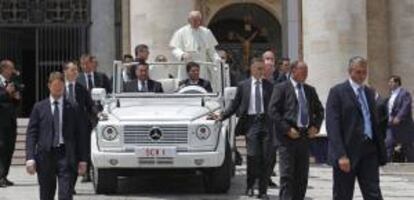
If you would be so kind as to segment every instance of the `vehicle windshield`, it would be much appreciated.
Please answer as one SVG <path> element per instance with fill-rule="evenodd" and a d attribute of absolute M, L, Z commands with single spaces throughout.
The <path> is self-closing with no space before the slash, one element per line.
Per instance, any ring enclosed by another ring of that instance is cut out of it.
<path fill-rule="evenodd" d="M 114 95 L 118 96 L 175 96 L 179 95 L 190 96 L 219 95 L 222 91 L 222 82 L 223 77 L 221 71 L 221 66 L 217 64 L 205 62 L 185 63 L 160 62 L 150 63 L 140 63 L 136 62 L 128 63 L 123 63 L 119 61 L 114 61 L 113 78 Z"/>

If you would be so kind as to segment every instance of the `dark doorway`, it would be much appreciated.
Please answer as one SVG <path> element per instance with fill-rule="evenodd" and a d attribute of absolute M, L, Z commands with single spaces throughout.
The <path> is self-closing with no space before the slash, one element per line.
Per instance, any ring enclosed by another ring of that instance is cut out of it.
<path fill-rule="evenodd" d="M 282 46 L 281 26 L 278 20 L 273 15 L 263 8 L 255 4 L 249 3 L 240 3 L 231 5 L 222 9 L 213 17 L 208 26 L 219 41 L 219 48 L 223 49 L 232 56 L 233 64 L 239 66 L 240 69 L 247 70 L 249 63 L 250 57 L 261 55 L 266 50 L 273 50 L 280 59 Z"/>

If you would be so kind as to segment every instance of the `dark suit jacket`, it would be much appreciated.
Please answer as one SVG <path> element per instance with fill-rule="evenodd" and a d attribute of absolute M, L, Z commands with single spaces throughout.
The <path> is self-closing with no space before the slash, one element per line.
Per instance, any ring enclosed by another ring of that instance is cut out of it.
<path fill-rule="evenodd" d="M 205 80 L 200 78 L 198 81 L 197 85 L 204 88 L 208 93 L 209 91 L 209 93 L 213 91 L 210 83 L 208 80 Z M 193 85 L 191 84 L 190 83 L 190 79 L 185 79 L 187 80 L 180 81 L 179 86 L 182 87 L 180 86 L 184 86 Z"/>
<path fill-rule="evenodd" d="M 82 113 L 81 115 L 87 117 L 84 119 L 88 121 L 87 125 L 90 130 L 96 125 L 98 118 L 97 119 L 97 114 L 99 109 L 95 105 L 88 90 L 82 85 L 80 84 L 75 84 L 75 94 L 76 104 Z M 66 92 L 66 87 L 65 90 L 65 96 L 67 95 Z"/>
<path fill-rule="evenodd" d="M 278 72 L 276 77 L 275 75 L 274 78 L 274 84 L 282 83 L 283 82 L 287 80 L 288 80 L 288 79 L 285 73 L 282 73 Z"/>
<path fill-rule="evenodd" d="M 11 97 L 7 92 L 5 88 L 6 87 L 0 86 L 0 127 L 16 127 L 16 107 L 18 104 L 20 102 L 16 100 Z"/>
<path fill-rule="evenodd" d="M 288 131 L 292 128 L 297 128 L 297 122 L 299 110 L 299 106 L 297 98 L 294 87 L 291 81 L 288 80 L 274 86 L 273 92 L 271 100 L 269 104 L 269 114 L 272 119 L 274 126 L 274 131 L 276 135 L 277 140 L 282 144 L 287 144 L 292 141 L 287 135 Z M 324 116 L 324 110 L 317 94 L 315 88 L 305 83 L 303 87 L 307 102 L 309 115 L 309 123 L 308 127 L 314 127 L 320 129 Z"/>
<path fill-rule="evenodd" d="M 112 92 L 112 86 L 110 81 L 107 75 L 103 73 L 99 72 L 94 72 L 94 87 L 97 88 L 104 88 L 108 94 Z M 77 79 L 77 83 L 78 83 L 87 88 L 87 80 L 84 72 L 80 73 Z"/>
<path fill-rule="evenodd" d="M 243 81 L 239 82 L 236 93 L 235 97 L 230 104 L 225 110 L 222 114 L 223 120 L 228 118 L 236 113 L 239 118 L 236 127 L 236 135 L 242 135 L 247 133 L 249 127 L 247 122 L 249 103 L 250 105 L 251 85 L 252 79 L 250 78 Z M 268 110 L 267 109 L 272 92 L 273 86 L 268 80 L 263 79 L 262 81 L 263 101 L 264 113 L 267 114 Z M 266 119 L 266 124 L 270 130 L 271 125 L 270 120 Z"/>
<path fill-rule="evenodd" d="M 364 124 L 362 111 L 356 95 L 349 81 L 348 80 L 343 83 L 337 85 L 331 88 L 327 101 L 326 112 L 326 126 L 329 140 L 328 159 L 329 163 L 334 166 L 338 166 L 338 161 L 341 157 L 346 156 L 350 159 L 352 168 L 354 168 L 360 160 L 361 154 L 361 149 L 364 144 L 363 142 L 364 132 Z M 378 157 L 380 164 L 382 165 L 386 163 L 386 152 L 383 138 L 378 128 L 379 124 L 376 107 L 375 98 L 375 94 L 373 90 L 365 86 L 365 93 L 370 110 L 373 133 L 373 139 L 377 147 Z"/>
<path fill-rule="evenodd" d="M 49 152 L 52 147 L 53 133 L 52 129 L 53 121 L 53 117 L 51 109 L 51 105 L 49 97 L 35 104 L 31 113 L 26 135 L 26 160 L 36 160 L 38 154 Z M 88 161 L 88 154 L 86 149 L 88 146 L 85 142 L 87 141 L 85 132 L 86 132 L 85 126 L 79 118 L 80 113 L 78 107 L 70 103 L 66 100 L 64 100 L 63 107 L 63 118 L 62 127 L 66 155 L 70 165 L 76 169 L 77 165 L 77 161 Z"/>
<path fill-rule="evenodd" d="M 400 124 L 396 125 L 390 125 L 390 127 L 395 137 L 396 142 L 403 143 L 410 142 L 414 141 L 414 124 L 412 116 L 412 98 L 410 93 L 405 89 L 401 88 L 401 89 L 394 102 L 391 112 L 387 112 L 390 113 L 390 117 L 392 118 L 397 117 L 401 120 Z"/>
<path fill-rule="evenodd" d="M 147 83 L 148 85 L 148 92 L 163 93 L 162 83 L 149 79 Z M 137 80 L 131 80 L 133 81 L 129 81 L 124 84 L 124 92 L 140 92 L 138 89 L 138 84 Z"/>
<path fill-rule="evenodd" d="M 380 96 L 376 98 L 376 104 L 378 116 L 379 126 L 379 131 L 382 137 L 385 139 L 388 126 L 388 108 L 387 104 L 388 100 Z"/>

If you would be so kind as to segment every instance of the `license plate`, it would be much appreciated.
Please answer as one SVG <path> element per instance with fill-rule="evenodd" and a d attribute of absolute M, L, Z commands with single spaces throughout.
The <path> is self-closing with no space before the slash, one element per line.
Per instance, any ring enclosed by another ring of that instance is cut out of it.
<path fill-rule="evenodd" d="M 138 147 L 135 152 L 138 157 L 175 157 L 176 155 L 176 147 Z"/>

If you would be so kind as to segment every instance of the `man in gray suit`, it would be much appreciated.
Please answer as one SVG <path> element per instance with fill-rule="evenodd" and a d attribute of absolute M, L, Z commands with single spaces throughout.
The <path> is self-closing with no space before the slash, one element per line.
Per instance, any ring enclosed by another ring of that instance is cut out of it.
<path fill-rule="evenodd" d="M 126 92 L 146 92 L 163 93 L 162 83 L 150 79 L 149 74 L 149 69 L 148 71 L 149 66 L 146 62 L 142 62 L 138 64 L 136 69 L 135 72 L 137 79 L 129 81 L 124 84 L 124 88 L 123 91 Z"/>
<path fill-rule="evenodd" d="M 403 153 L 406 161 L 409 162 L 414 162 L 414 124 L 412 116 L 412 98 L 410 93 L 405 89 L 401 87 L 402 82 L 399 76 L 394 75 L 390 77 L 390 78 L 388 83 L 391 91 L 391 94 L 388 100 L 388 121 L 389 127 L 387 131 L 386 141 L 387 153 L 388 160 L 392 161 L 395 144 L 401 144 Z"/>

